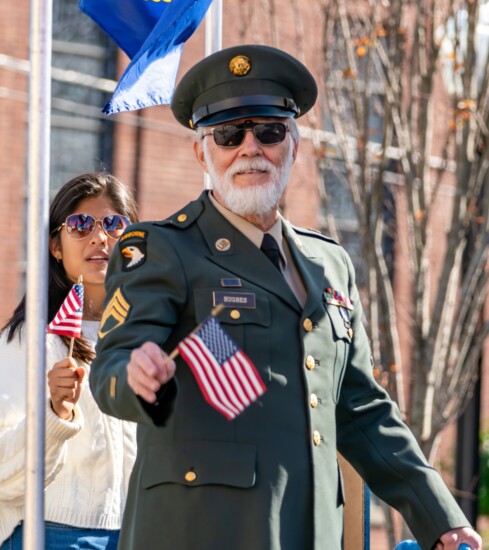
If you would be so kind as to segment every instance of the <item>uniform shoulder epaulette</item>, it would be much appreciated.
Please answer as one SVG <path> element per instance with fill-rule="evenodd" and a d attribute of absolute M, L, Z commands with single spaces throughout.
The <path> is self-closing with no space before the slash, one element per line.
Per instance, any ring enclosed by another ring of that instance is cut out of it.
<path fill-rule="evenodd" d="M 293 225 L 292 227 L 294 231 L 298 234 L 306 236 L 310 236 L 316 238 L 335 244 L 339 246 L 339 243 L 334 239 L 330 237 L 324 235 L 316 229 L 299 227 Z"/>
<path fill-rule="evenodd" d="M 192 224 L 200 215 L 204 209 L 204 206 L 201 200 L 197 200 L 189 203 L 181 209 L 167 218 L 157 222 L 155 222 L 155 225 L 162 226 L 169 226 L 169 225 L 180 228 L 185 228 Z"/>

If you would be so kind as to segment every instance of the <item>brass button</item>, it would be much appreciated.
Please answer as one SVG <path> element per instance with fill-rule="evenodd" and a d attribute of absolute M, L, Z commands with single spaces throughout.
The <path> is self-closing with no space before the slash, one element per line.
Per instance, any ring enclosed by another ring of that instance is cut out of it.
<path fill-rule="evenodd" d="M 241 315 L 239 311 L 240 310 L 233 309 L 230 313 L 230 317 L 235 320 L 239 319 Z"/>
<path fill-rule="evenodd" d="M 308 318 L 306 318 L 303 322 L 303 326 L 306 331 L 308 332 L 312 331 L 313 327 L 313 325 L 312 321 Z"/>
<path fill-rule="evenodd" d="M 321 443 L 321 435 L 319 431 L 314 431 L 313 434 L 313 439 L 314 445 L 319 446 Z"/>
<path fill-rule="evenodd" d="M 315 360 L 313 356 L 309 355 L 308 355 L 305 362 L 307 369 L 312 370 L 315 368 Z"/>
<path fill-rule="evenodd" d="M 316 408 L 317 407 L 319 402 L 318 398 L 316 394 L 312 393 L 310 396 L 310 404 L 312 408 Z"/>
<path fill-rule="evenodd" d="M 182 213 L 178 215 L 177 220 L 180 222 L 185 222 L 187 219 L 187 215 Z"/>
<path fill-rule="evenodd" d="M 191 483 L 195 481 L 197 477 L 196 473 L 193 471 L 188 471 L 185 475 L 185 480 L 190 483 Z"/>

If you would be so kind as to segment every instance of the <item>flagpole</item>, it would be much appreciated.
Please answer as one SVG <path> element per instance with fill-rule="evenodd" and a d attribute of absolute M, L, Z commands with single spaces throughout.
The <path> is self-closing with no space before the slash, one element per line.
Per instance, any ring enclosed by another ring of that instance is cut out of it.
<path fill-rule="evenodd" d="M 213 0 L 207 12 L 205 19 L 205 55 L 207 56 L 222 49 L 222 0 Z"/>
<path fill-rule="evenodd" d="M 213 0 L 209 8 L 205 17 L 205 57 L 222 49 L 222 0 Z M 209 176 L 206 172 L 204 178 L 204 189 L 211 189 L 212 187 Z"/>
<path fill-rule="evenodd" d="M 45 548 L 44 523 L 44 476 L 46 373 L 45 364 L 45 334 L 47 311 L 48 231 L 50 143 L 51 85 L 52 5 L 52 0 L 31 0 L 30 39 L 30 64 L 28 148 L 27 238 L 26 331 L 27 343 L 26 428 L 25 507 L 25 517 L 23 531 L 23 550 L 39 550 Z"/>

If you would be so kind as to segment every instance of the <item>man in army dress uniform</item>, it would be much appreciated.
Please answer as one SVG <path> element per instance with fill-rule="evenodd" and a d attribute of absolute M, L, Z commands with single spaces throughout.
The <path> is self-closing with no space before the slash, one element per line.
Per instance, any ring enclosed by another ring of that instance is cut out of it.
<path fill-rule="evenodd" d="M 296 119 L 313 107 L 318 93 L 314 79 L 303 65 L 285 52 L 265 46 L 242 46 L 221 50 L 198 63 L 183 77 L 174 94 L 172 110 L 179 123 L 196 130 L 195 151 L 198 162 L 209 173 L 213 187 L 167 220 L 131 225 L 119 241 L 119 253 L 112 256 L 107 279 L 108 300 L 101 323 L 97 351 L 90 378 L 93 394 L 104 413 L 138 423 L 138 455 L 131 480 L 119 547 L 123 550 L 163 549 L 176 550 L 341 550 L 342 544 L 343 488 L 337 450 L 353 465 L 374 492 L 401 512 L 423 549 L 457 550 L 462 543 L 481 550 L 481 538 L 473 531 L 437 472 L 429 466 L 394 404 L 372 377 L 369 343 L 361 322 L 362 312 L 352 264 L 344 249 L 320 233 L 293 227 L 277 210 L 297 153 L 299 138 Z M 224 329 L 253 362 L 268 390 L 232 422 L 207 404 L 189 367 L 179 358 L 173 361 L 167 356 L 215 306 L 223 302 L 229 305 L 218 317 Z"/>

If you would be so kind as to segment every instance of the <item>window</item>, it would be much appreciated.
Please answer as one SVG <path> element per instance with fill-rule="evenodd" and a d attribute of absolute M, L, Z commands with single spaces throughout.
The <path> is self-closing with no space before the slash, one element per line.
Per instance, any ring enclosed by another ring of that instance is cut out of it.
<path fill-rule="evenodd" d="M 99 28 L 94 22 L 79 10 L 78 3 L 70 0 L 61 0 L 53 5 L 53 37 L 52 60 L 53 70 L 52 95 L 51 144 L 51 193 L 55 193 L 64 183 L 77 174 L 94 170 L 111 169 L 112 125 L 101 113 L 101 109 L 111 95 L 97 86 L 98 78 L 113 79 L 115 75 L 116 46 Z"/>

